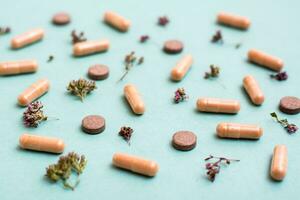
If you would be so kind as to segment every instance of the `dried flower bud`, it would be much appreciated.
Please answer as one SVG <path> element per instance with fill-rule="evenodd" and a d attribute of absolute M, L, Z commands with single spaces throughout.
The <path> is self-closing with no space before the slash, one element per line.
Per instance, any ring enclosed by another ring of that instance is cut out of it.
<path fill-rule="evenodd" d="M 220 68 L 216 65 L 210 65 L 210 72 L 205 72 L 204 78 L 207 79 L 212 77 L 213 78 L 218 77 L 220 72 Z"/>
<path fill-rule="evenodd" d="M 71 32 L 72 42 L 73 44 L 80 43 L 78 42 L 83 42 L 87 40 L 84 35 L 84 32 L 81 32 L 78 34 L 77 35 L 76 30 L 74 30 Z"/>
<path fill-rule="evenodd" d="M 275 112 L 271 112 L 273 113 L 270 113 L 271 117 L 273 118 L 284 127 L 289 134 L 293 134 L 293 133 L 297 132 L 298 128 L 295 124 L 290 124 L 287 119 L 279 119 L 276 113 Z"/>
<path fill-rule="evenodd" d="M 178 103 L 184 101 L 188 99 L 188 95 L 186 94 L 184 88 L 178 88 L 175 92 L 174 98 L 173 98 L 175 103 Z"/>
<path fill-rule="evenodd" d="M 125 141 L 130 145 L 130 141 L 133 131 L 133 129 L 129 127 L 124 127 L 126 126 L 122 127 L 121 128 L 119 132 L 119 136 L 122 136 Z"/>
<path fill-rule="evenodd" d="M 30 127 L 38 127 L 39 124 L 43 121 L 47 120 L 47 116 L 45 116 L 42 109 L 43 107 L 42 103 L 38 101 L 34 102 L 33 102 L 28 105 L 26 110 L 23 114 L 23 121 L 25 126 Z"/>
<path fill-rule="evenodd" d="M 280 72 L 276 74 L 271 74 L 270 77 L 279 81 L 287 80 L 288 78 L 288 74 L 285 72 Z"/>
<path fill-rule="evenodd" d="M 140 42 L 143 43 L 145 43 L 150 37 L 147 35 L 142 35 L 140 38 Z"/>
<path fill-rule="evenodd" d="M 163 17 L 159 17 L 158 21 L 158 25 L 162 26 L 166 26 L 169 22 L 169 20 L 167 16 L 161 16 Z"/>
<path fill-rule="evenodd" d="M 220 42 L 223 43 L 223 39 L 222 34 L 220 30 L 217 30 L 215 34 L 213 36 L 211 40 L 212 43 Z"/>
<path fill-rule="evenodd" d="M 67 88 L 67 90 L 73 94 L 74 95 L 80 97 L 81 101 L 83 101 L 83 100 L 86 96 L 88 94 L 92 91 L 97 88 L 96 85 L 95 81 L 89 81 L 81 78 L 77 80 L 72 80 L 69 84 Z"/>

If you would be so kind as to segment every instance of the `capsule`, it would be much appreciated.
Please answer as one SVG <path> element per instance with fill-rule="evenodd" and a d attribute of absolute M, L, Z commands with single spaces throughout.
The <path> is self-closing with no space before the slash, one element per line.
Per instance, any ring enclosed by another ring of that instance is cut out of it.
<path fill-rule="evenodd" d="M 254 78 L 253 76 L 249 75 L 247 76 L 245 76 L 243 80 L 243 85 L 246 91 L 250 97 L 251 101 L 256 105 L 261 105 L 264 101 L 264 95 L 257 82 Z"/>
<path fill-rule="evenodd" d="M 186 74 L 190 68 L 193 62 L 193 59 L 191 55 L 187 55 L 181 59 L 175 66 L 172 70 L 171 73 L 171 79 L 175 81 L 180 81 Z"/>
<path fill-rule="evenodd" d="M 31 85 L 21 93 L 18 97 L 18 101 L 19 105 L 24 106 L 25 106 L 29 104 L 44 94 L 49 90 L 49 86 L 50 84 L 48 80 L 46 79 L 39 79 L 39 80 Z"/>
<path fill-rule="evenodd" d="M 129 84 L 124 87 L 124 94 L 128 102 L 131 107 L 131 108 L 135 114 L 143 114 L 145 111 L 145 106 L 140 94 L 139 93 L 135 86 L 131 84 Z"/>
<path fill-rule="evenodd" d="M 240 16 L 235 14 L 223 12 L 221 12 L 217 15 L 217 19 L 218 23 L 223 24 L 229 26 L 230 26 L 241 29 L 248 29 L 250 25 L 250 20 L 246 17 Z"/>
<path fill-rule="evenodd" d="M 63 140 L 57 138 L 28 134 L 24 133 L 26 134 L 22 134 L 19 139 L 19 144 L 21 148 L 26 149 L 37 151 L 40 151 L 54 153 L 62 153 L 64 150 L 64 145 L 65 147 Z"/>
<path fill-rule="evenodd" d="M 101 52 L 108 50 L 109 46 L 109 41 L 105 39 L 106 40 L 93 41 L 89 41 L 76 43 L 73 47 L 73 55 L 76 56 L 81 56 L 88 55 Z"/>
<path fill-rule="evenodd" d="M 38 64 L 36 60 L 24 60 L 20 61 L 12 61 L 4 62 L 0 63 L 0 75 L 14 75 L 18 74 L 31 73 L 36 72 L 38 68 Z"/>
<path fill-rule="evenodd" d="M 240 109 L 240 103 L 236 100 L 227 99 L 209 98 L 199 98 L 197 101 L 197 109 L 200 111 L 204 112 L 223 113 L 238 113 Z"/>
<path fill-rule="evenodd" d="M 44 30 L 40 28 L 37 28 L 19 35 L 15 36 L 11 41 L 11 48 L 16 49 L 21 48 L 28 45 L 38 41 L 42 39 L 44 36 Z"/>
<path fill-rule="evenodd" d="M 273 155 L 270 172 L 271 177 L 275 180 L 279 181 L 283 180 L 286 175 L 287 171 L 288 161 L 287 147 L 284 145 L 276 145 L 274 149 Z"/>
<path fill-rule="evenodd" d="M 106 11 L 104 15 L 104 21 L 108 24 L 117 29 L 120 31 L 125 32 L 129 29 L 130 25 L 130 21 L 121 16 L 116 13 L 110 11 Z"/>
<path fill-rule="evenodd" d="M 140 174 L 147 176 L 155 176 L 159 169 L 159 167 L 157 163 L 153 161 L 131 155 L 126 154 L 122 153 L 114 153 L 112 161 L 114 166 L 121 168 Z"/>
<path fill-rule="evenodd" d="M 284 65 L 283 60 L 280 59 L 280 58 L 270 55 L 259 50 L 253 49 L 252 49 L 248 51 L 248 60 L 259 65 L 270 69 L 276 71 L 281 71 Z"/>
<path fill-rule="evenodd" d="M 258 139 L 262 136 L 263 132 L 263 129 L 260 127 L 256 125 L 243 124 L 233 123 L 220 123 L 217 125 L 216 132 L 217 130 L 217 135 L 222 138 L 227 138 L 246 139 Z"/>

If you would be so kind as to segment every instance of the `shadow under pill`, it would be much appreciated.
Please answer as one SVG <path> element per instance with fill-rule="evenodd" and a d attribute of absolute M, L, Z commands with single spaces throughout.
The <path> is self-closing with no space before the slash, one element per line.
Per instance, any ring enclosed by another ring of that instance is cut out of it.
<path fill-rule="evenodd" d="M 242 86 L 240 86 L 240 88 L 241 92 L 249 104 L 254 106 L 258 108 L 263 104 L 260 105 L 257 105 L 252 102 L 250 97 L 247 93 L 244 87 Z"/>
<path fill-rule="evenodd" d="M 125 105 L 127 112 L 128 113 L 132 116 L 140 116 L 142 115 L 135 114 L 131 108 L 130 104 L 129 103 L 124 95 L 123 95 L 120 97 L 123 104 Z"/>
<path fill-rule="evenodd" d="M 102 55 L 100 54 L 104 54 L 109 50 L 104 50 L 106 51 L 97 52 L 84 55 L 77 56 L 73 54 L 70 55 L 71 58 L 79 59 L 84 58 L 91 57 L 98 54 Z"/>
<path fill-rule="evenodd" d="M 126 32 L 128 31 L 122 31 L 117 28 L 114 26 L 110 24 L 105 21 L 102 21 L 103 24 L 110 27 L 112 29 L 121 34 L 125 33 Z"/>
<path fill-rule="evenodd" d="M 112 164 L 111 163 L 110 168 L 118 173 L 126 174 L 130 176 L 134 176 L 141 179 L 146 180 L 152 179 L 155 177 L 148 176 L 141 174 L 136 173 L 122 168 L 117 167 Z"/>
<path fill-rule="evenodd" d="M 231 26 L 226 24 L 220 23 L 216 21 L 215 24 L 216 25 L 217 25 L 224 28 L 228 29 L 235 30 L 242 32 L 246 32 L 247 30 L 248 29 L 244 29 L 237 27 Z"/>
<path fill-rule="evenodd" d="M 42 42 L 44 40 L 40 39 L 42 40 L 39 40 L 30 44 L 24 46 L 19 48 L 16 48 L 8 47 L 8 50 L 16 52 L 16 51 L 21 50 L 27 48 L 29 48 L 34 45 Z"/>

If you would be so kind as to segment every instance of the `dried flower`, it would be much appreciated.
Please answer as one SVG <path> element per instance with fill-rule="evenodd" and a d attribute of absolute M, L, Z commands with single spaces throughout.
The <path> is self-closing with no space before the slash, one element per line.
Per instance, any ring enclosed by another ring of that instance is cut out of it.
<path fill-rule="evenodd" d="M 87 160 L 86 160 L 84 155 L 79 156 L 79 155 L 73 152 L 71 152 L 65 156 L 61 156 L 56 164 L 49 165 L 46 169 L 46 173 L 45 176 L 49 178 L 51 181 L 56 182 L 60 180 L 62 180 L 64 187 L 69 189 L 74 190 L 75 188 L 79 183 L 79 176 L 83 171 L 87 163 Z M 72 172 L 75 172 L 77 176 L 77 180 L 75 184 L 71 185 L 68 181 L 68 180 L 72 174 Z"/>
<path fill-rule="evenodd" d="M 214 65 L 210 65 L 210 72 L 205 72 L 205 74 L 204 78 L 207 79 L 213 77 L 213 78 L 218 77 L 218 76 L 220 72 L 220 68 L 218 66 Z"/>
<path fill-rule="evenodd" d="M 37 101 L 35 102 L 33 102 L 28 105 L 26 110 L 23 114 L 23 122 L 26 127 L 38 127 L 38 126 L 42 121 L 46 121 L 48 117 L 44 115 L 43 110 L 42 111 L 43 106 L 41 102 Z"/>
<path fill-rule="evenodd" d="M 178 103 L 186 100 L 187 98 L 188 100 L 188 97 L 186 93 L 185 92 L 184 88 L 178 88 L 175 92 L 174 98 L 173 98 L 175 103 Z"/>
<path fill-rule="evenodd" d="M 145 43 L 150 37 L 147 35 L 142 35 L 140 38 L 140 42 L 143 43 Z"/>
<path fill-rule="evenodd" d="M 91 81 L 80 78 L 81 79 L 76 80 L 72 80 L 69 84 L 67 88 L 67 90 L 73 94 L 74 95 L 80 97 L 81 101 L 83 101 L 83 100 L 86 96 L 88 94 L 92 91 L 97 88 L 96 85 L 95 81 Z"/>
<path fill-rule="evenodd" d="M 0 27 L 0 35 L 2 35 L 10 33 L 11 31 L 10 27 Z"/>
<path fill-rule="evenodd" d="M 216 43 L 219 42 L 223 43 L 223 39 L 222 34 L 220 30 L 217 30 L 215 34 L 213 36 L 211 40 L 212 43 Z"/>
<path fill-rule="evenodd" d="M 163 17 L 159 17 L 158 20 L 158 25 L 162 26 L 166 26 L 169 22 L 169 20 L 167 16 L 161 16 Z"/>
<path fill-rule="evenodd" d="M 242 43 L 236 43 L 235 48 L 237 49 L 241 47 Z"/>
<path fill-rule="evenodd" d="M 138 63 L 137 64 L 139 65 L 143 63 L 144 61 L 144 57 L 140 57 L 138 60 Z"/>
<path fill-rule="evenodd" d="M 47 62 L 51 62 L 54 58 L 54 56 L 53 55 L 49 55 Z"/>
<path fill-rule="evenodd" d="M 130 145 L 130 141 L 133 131 L 133 129 L 129 127 L 124 127 L 126 126 L 122 127 L 121 128 L 119 132 L 119 136 L 122 136 L 125 141 Z"/>
<path fill-rule="evenodd" d="M 80 43 L 78 42 L 83 42 L 87 40 L 84 35 L 84 32 L 80 32 L 79 34 L 76 34 L 76 32 L 74 29 L 71 33 L 72 41 L 73 44 Z"/>
<path fill-rule="evenodd" d="M 138 60 L 138 62 L 136 62 L 137 60 L 137 56 L 136 58 L 135 53 L 133 50 L 131 53 L 126 55 L 124 59 L 125 68 L 125 72 L 119 80 L 120 81 L 122 81 L 128 73 L 133 66 L 137 64 L 138 65 L 142 64 L 144 61 L 144 57 L 140 57 Z"/>
<path fill-rule="evenodd" d="M 220 172 L 221 166 L 221 164 L 225 164 L 228 165 L 233 161 L 237 162 L 241 160 L 232 159 L 228 159 L 224 157 L 217 157 L 210 155 L 209 157 L 205 158 L 205 161 L 208 161 L 212 159 L 217 159 L 215 160 L 217 161 L 213 162 L 206 163 L 205 167 L 207 171 L 207 175 L 209 180 L 213 182 L 214 182 L 216 175 Z"/>
<path fill-rule="evenodd" d="M 270 113 L 271 117 L 273 118 L 284 127 L 289 134 L 291 134 L 295 133 L 298 129 L 298 128 L 295 124 L 291 124 L 287 122 L 289 121 L 286 119 L 279 119 L 276 113 L 275 112 L 271 112 L 273 113 Z"/>
<path fill-rule="evenodd" d="M 285 72 L 280 72 L 276 74 L 271 74 L 270 77 L 279 81 L 287 80 L 288 78 L 288 74 L 284 71 Z"/>

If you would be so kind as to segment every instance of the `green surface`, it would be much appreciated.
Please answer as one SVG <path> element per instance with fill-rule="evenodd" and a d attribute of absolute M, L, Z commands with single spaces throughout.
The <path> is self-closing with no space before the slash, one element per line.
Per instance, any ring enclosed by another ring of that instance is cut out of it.
<path fill-rule="evenodd" d="M 34 58 L 38 60 L 40 68 L 37 73 L 17 76 L 0 77 L 1 104 L 0 111 L 1 140 L 0 153 L 0 200 L 63 199 L 69 200 L 90 199 L 207 199 L 274 199 L 299 199 L 300 134 L 288 135 L 280 125 L 274 122 L 268 114 L 273 111 L 278 111 L 281 117 L 287 117 L 289 121 L 300 125 L 299 115 L 290 116 L 279 112 L 277 106 L 281 97 L 287 95 L 300 96 L 299 85 L 299 38 L 300 34 L 299 21 L 299 1 L 250 0 L 246 1 L 176 1 L 172 0 L 156 1 L 133 0 L 129 1 L 69 1 L 37 0 L 15 1 L 1 1 L 0 26 L 10 25 L 13 31 L 10 35 L 0 36 L 0 61 Z M 24 132 L 59 137 L 65 140 L 66 144 L 65 152 L 75 151 L 86 155 L 88 162 L 87 168 L 82 175 L 80 184 L 74 192 L 65 190 L 58 185 L 49 183 L 44 176 L 46 166 L 57 161 L 58 155 L 19 150 L 18 137 Z M 45 122 L 35 129 L 25 128 L 21 119 L 24 108 L 17 106 L 16 97 L 29 85 L 41 77 L 48 77 L 51 83 L 51 90 L 40 99 L 45 106 L 45 114 L 61 120 Z M 98 89 L 86 98 L 84 103 L 66 92 L 66 86 L 70 80 L 86 76 L 87 68 L 96 62 L 108 65 L 111 71 L 110 77 L 104 81 L 97 82 Z M 117 169 L 111 166 L 112 153 L 120 151 L 142 156 L 157 161 L 161 169 L 155 178 L 148 178 Z M 215 126 L 222 121 L 259 124 L 264 128 L 264 135 L 259 141 L 229 140 L 220 139 L 215 136 Z M 249 48 L 257 48 L 282 58 L 285 62 L 285 69 L 290 76 L 287 81 L 279 82 L 269 78 L 271 71 L 247 63 L 246 54 Z M 108 38 L 111 42 L 111 47 L 108 52 L 82 58 L 73 58 L 71 54 L 70 33 L 74 29 L 85 32 L 88 39 Z M 241 111 L 236 115 L 208 114 L 200 113 L 195 110 L 196 99 L 203 96 L 239 99 L 241 103 Z M 288 174 L 283 182 L 273 182 L 269 176 L 269 166 L 274 145 L 281 143 L 286 144 L 289 152 Z M 241 14 L 250 17 L 252 24 L 248 31 L 240 31 L 215 24 L 216 13 L 223 10 Z M 204 158 L 210 154 L 240 159 L 242 161 L 223 168 L 214 183 L 209 182 L 205 176 Z M 47 31 L 43 41 L 20 50 L 10 50 L 9 43 L 13 36 L 36 27 L 42 27 Z M 129 82 L 135 84 L 143 96 L 147 109 L 143 116 L 134 116 L 123 97 L 123 86 Z M 170 145 L 172 134 L 178 130 L 190 130 L 198 135 L 198 145 L 192 152 L 181 152 L 174 150 Z M 247 74 L 252 74 L 258 80 L 266 97 L 265 103 L 259 107 L 253 106 L 242 88 L 242 77 Z M 93 136 L 85 134 L 80 130 L 80 124 L 83 117 L 89 114 L 100 114 L 106 118 L 107 128 L 102 134 Z M 176 83 L 169 81 L 169 72 L 180 57 L 190 52 L 194 58 L 194 65 L 183 81 Z M 129 33 L 119 33 L 101 22 L 105 10 L 114 10 L 132 21 Z M 123 56 L 133 50 L 145 58 L 145 63 L 132 69 L 123 82 L 115 83 L 124 71 Z M 164 41 L 171 38 L 181 39 L 185 45 L 184 51 L 179 55 L 166 55 L 160 50 Z M 50 22 L 52 15 L 58 11 L 68 11 L 72 16 L 72 23 L 64 27 L 53 26 Z M 205 80 L 201 77 L 211 64 L 218 64 L 221 68 L 221 76 L 216 80 Z M 190 97 L 188 101 L 175 105 L 172 101 L 173 92 L 179 87 L 184 87 Z M 118 136 L 119 127 L 129 125 L 135 130 L 130 146 Z M 210 43 L 211 36 L 217 29 L 221 29 L 225 38 L 225 45 L 221 46 Z M 171 22 L 167 27 L 160 27 L 156 25 L 157 16 L 168 15 Z M 148 34 L 152 38 L 146 43 L 141 45 L 138 41 L 141 34 Z M 243 43 L 240 49 L 236 49 L 228 43 L 241 42 Z M 53 54 L 56 58 L 50 63 L 46 62 L 49 54 Z"/>

